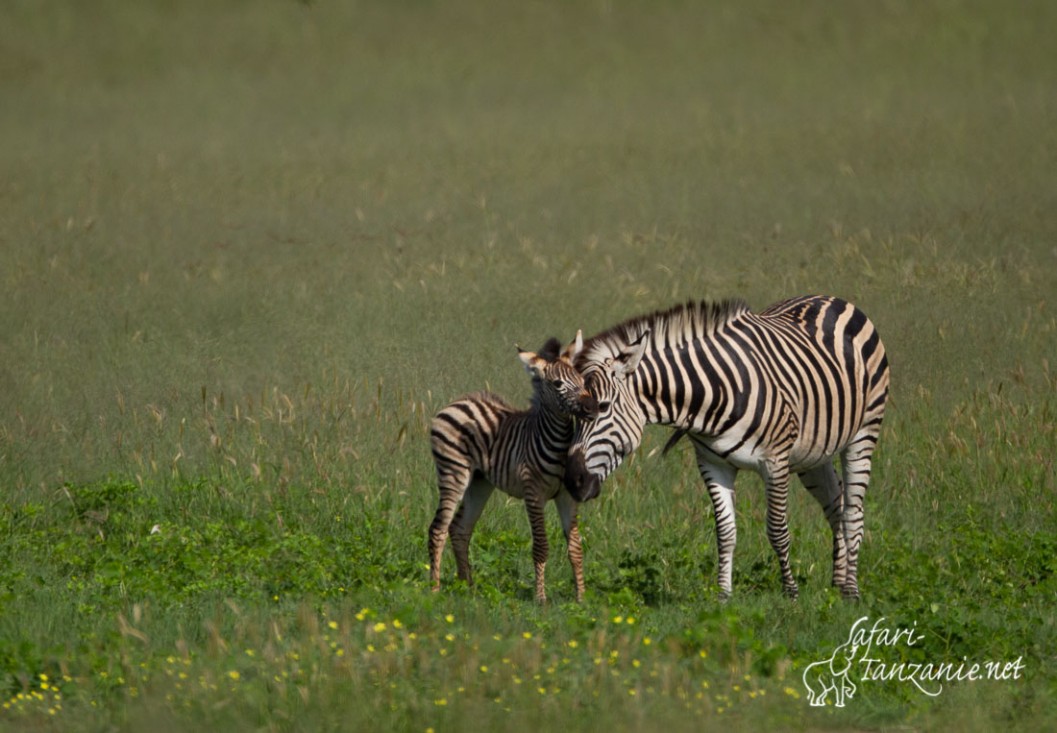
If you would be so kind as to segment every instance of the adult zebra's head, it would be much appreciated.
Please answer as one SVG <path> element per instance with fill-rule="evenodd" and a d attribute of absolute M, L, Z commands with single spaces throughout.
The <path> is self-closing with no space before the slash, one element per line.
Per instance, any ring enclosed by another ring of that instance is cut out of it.
<path fill-rule="evenodd" d="M 602 482 L 621 464 L 623 458 L 639 446 L 646 420 L 637 400 L 632 377 L 646 349 L 649 331 L 644 331 L 631 343 L 621 347 L 613 354 L 581 359 L 577 366 L 583 375 L 588 392 L 597 404 L 597 414 L 591 418 L 579 420 L 567 460 L 564 481 L 566 489 L 575 500 L 583 502 L 599 496 Z"/>
<path fill-rule="evenodd" d="M 519 356 L 527 371 L 533 376 L 534 400 L 538 400 L 542 407 L 580 419 L 596 415 L 597 407 L 594 399 L 586 389 L 583 375 L 574 367 L 575 360 L 583 348 L 582 332 L 578 331 L 575 340 L 563 349 L 557 338 L 550 338 L 537 354 L 518 348 Z"/>

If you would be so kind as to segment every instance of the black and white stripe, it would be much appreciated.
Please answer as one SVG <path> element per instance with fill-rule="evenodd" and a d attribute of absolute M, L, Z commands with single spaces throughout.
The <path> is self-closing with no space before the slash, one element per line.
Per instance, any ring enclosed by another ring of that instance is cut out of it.
<path fill-rule="evenodd" d="M 519 411 L 491 392 L 479 392 L 459 399 L 441 410 L 432 421 L 431 446 L 438 477 L 439 505 L 428 532 L 432 589 L 439 590 L 441 558 L 449 529 L 459 577 L 472 583 L 468 549 L 473 529 L 495 487 L 513 497 L 524 499 L 532 530 L 537 601 L 545 602 L 544 571 L 548 550 L 543 511 L 547 500 L 555 500 L 568 546 L 568 555 L 573 568 L 578 601 L 583 595 L 582 549 L 577 524 L 577 504 L 561 484 L 568 447 L 573 435 L 573 415 L 591 404 L 581 376 L 571 363 L 584 344 L 579 332 L 575 341 L 561 354 L 558 340 L 550 339 L 539 354 L 520 350 L 519 356 L 534 379 L 530 409 Z"/>
<path fill-rule="evenodd" d="M 686 433 L 690 438 L 715 511 L 719 554 L 718 577 L 721 595 L 729 597 L 735 541 L 734 484 L 737 471 L 751 468 L 764 478 L 767 494 L 767 533 L 779 560 L 784 590 L 794 598 L 798 591 L 790 566 L 787 497 L 790 473 L 795 473 L 822 507 L 833 532 L 833 583 L 848 597 L 858 597 L 857 564 L 863 533 L 863 504 L 890 383 L 886 353 L 874 326 L 861 310 L 839 298 L 807 295 L 775 304 L 756 314 L 740 301 L 692 303 L 627 321 L 588 340 L 576 363 L 598 408 L 598 417 L 582 422 L 570 448 L 565 483 L 578 502 L 597 496 L 601 483 L 640 442 L 645 424 L 665 424 L 679 429 L 670 444 Z M 833 463 L 840 455 L 843 477 L 839 479 Z"/>

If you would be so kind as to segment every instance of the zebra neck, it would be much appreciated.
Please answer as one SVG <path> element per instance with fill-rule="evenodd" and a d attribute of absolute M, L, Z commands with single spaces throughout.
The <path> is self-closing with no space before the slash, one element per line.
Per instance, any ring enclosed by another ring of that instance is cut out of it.
<path fill-rule="evenodd" d="M 673 356 L 671 352 L 647 352 L 633 376 L 634 393 L 647 424 L 663 425 L 694 432 L 707 432 L 716 415 L 726 412 L 735 406 L 725 399 L 714 383 L 716 377 L 707 366 L 694 370 L 682 366 L 677 370 L 673 365 Z M 703 365 L 709 363 L 702 358 L 696 362 Z M 699 348 L 699 344 L 690 344 L 688 348 Z"/>
<path fill-rule="evenodd" d="M 554 408 L 542 405 L 534 399 L 530 413 L 535 431 L 553 445 L 562 446 L 568 446 L 571 442 L 573 435 L 573 421 L 571 417 Z"/>

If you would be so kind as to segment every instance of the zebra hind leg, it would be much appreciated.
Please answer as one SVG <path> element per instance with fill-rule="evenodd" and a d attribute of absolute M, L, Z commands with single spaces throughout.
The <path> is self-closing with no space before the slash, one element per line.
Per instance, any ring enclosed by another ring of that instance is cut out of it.
<path fill-rule="evenodd" d="M 462 465 L 449 465 L 442 468 L 442 463 L 438 461 L 438 476 L 439 498 L 438 507 L 429 529 L 428 539 L 430 562 L 430 577 L 432 591 L 440 590 L 440 574 L 443 552 L 451 525 L 457 509 L 461 512 L 460 505 L 473 476 L 470 468 Z"/>
<path fill-rule="evenodd" d="M 494 489 L 490 482 L 480 477 L 474 477 L 464 495 L 463 501 L 450 527 L 452 546 L 456 559 L 458 577 L 469 585 L 473 584 L 471 565 L 469 559 L 469 544 L 475 526 L 482 513 L 484 508 Z"/>
<path fill-rule="evenodd" d="M 846 545 L 843 526 L 843 487 L 832 462 L 828 460 L 825 464 L 799 474 L 798 475 L 804 486 L 820 505 L 832 532 L 833 540 L 832 563 L 832 586 L 842 590 L 846 584 L 847 570 L 847 562 Z"/>
<path fill-rule="evenodd" d="M 860 548 L 864 533 L 864 500 L 870 479 L 872 454 L 876 446 L 876 432 L 861 431 L 841 454 L 844 480 L 843 530 L 847 547 L 847 576 L 841 593 L 846 599 L 857 600 L 860 596 L 857 581 L 857 569 Z"/>

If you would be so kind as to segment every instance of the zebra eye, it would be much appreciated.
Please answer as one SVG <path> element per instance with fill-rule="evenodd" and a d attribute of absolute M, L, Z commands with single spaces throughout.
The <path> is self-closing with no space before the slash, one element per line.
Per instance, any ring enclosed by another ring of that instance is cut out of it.
<path fill-rule="evenodd" d="M 554 379 L 550 381 L 552 385 L 559 388 L 562 387 L 563 383 L 561 379 Z"/>
<path fill-rule="evenodd" d="M 611 401 L 603 401 L 598 404 L 598 408 L 600 412 L 605 412 L 609 410 L 611 406 Z"/>

